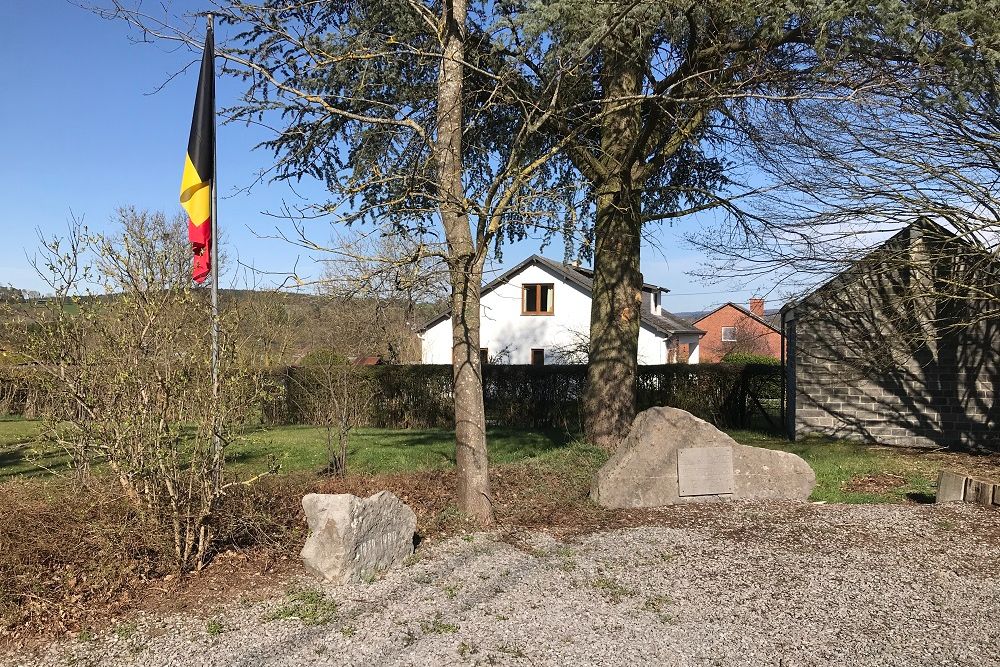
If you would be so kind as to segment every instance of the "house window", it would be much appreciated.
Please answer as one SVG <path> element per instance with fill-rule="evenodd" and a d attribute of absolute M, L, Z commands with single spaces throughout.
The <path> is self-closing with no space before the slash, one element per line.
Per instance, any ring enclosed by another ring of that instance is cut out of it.
<path fill-rule="evenodd" d="M 722 327 L 721 332 L 721 340 L 724 342 L 736 342 L 737 338 L 736 327 Z"/>
<path fill-rule="evenodd" d="M 551 315 L 554 311 L 554 284 L 526 284 L 522 286 L 522 315 Z"/>
<path fill-rule="evenodd" d="M 480 348 L 480 359 L 481 365 L 485 365 L 489 363 L 489 353 L 488 348 Z"/>
<path fill-rule="evenodd" d="M 531 349 L 531 365 L 544 365 L 544 349 Z"/>

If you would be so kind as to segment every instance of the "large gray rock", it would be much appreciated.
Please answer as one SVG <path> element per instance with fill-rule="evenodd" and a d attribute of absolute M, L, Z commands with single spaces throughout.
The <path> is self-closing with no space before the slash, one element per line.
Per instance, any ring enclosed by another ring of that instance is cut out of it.
<path fill-rule="evenodd" d="M 310 534 L 301 552 L 306 569 L 314 575 L 332 583 L 358 582 L 402 563 L 405 558 L 413 553 L 413 539 L 416 527 L 416 517 L 413 511 L 393 494 L 386 490 L 364 499 L 348 494 L 307 494 L 302 501 L 309 527 Z"/>
<path fill-rule="evenodd" d="M 741 445 L 712 425 L 682 410 L 668 407 L 656 407 L 638 414 L 628 435 L 617 451 L 596 474 L 590 497 L 600 505 L 612 508 L 653 507 L 692 502 L 716 501 L 730 499 L 807 499 L 815 485 L 815 474 L 804 460 L 791 453 Z"/>

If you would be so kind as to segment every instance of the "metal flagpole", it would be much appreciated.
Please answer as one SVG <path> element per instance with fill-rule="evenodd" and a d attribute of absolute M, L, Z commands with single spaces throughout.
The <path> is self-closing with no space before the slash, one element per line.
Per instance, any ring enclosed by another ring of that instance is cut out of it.
<path fill-rule="evenodd" d="M 220 327 L 218 295 L 219 276 L 218 249 L 217 186 L 217 149 L 216 126 L 214 52 L 214 16 L 210 12 L 207 16 L 207 29 L 212 38 L 213 49 L 212 86 L 213 93 L 211 115 L 213 126 L 213 150 L 211 185 L 212 189 L 210 231 L 211 295 L 211 358 L 212 380 L 212 407 L 213 449 L 215 457 L 221 457 L 221 448 L 218 423 L 220 379 L 219 348 Z"/>

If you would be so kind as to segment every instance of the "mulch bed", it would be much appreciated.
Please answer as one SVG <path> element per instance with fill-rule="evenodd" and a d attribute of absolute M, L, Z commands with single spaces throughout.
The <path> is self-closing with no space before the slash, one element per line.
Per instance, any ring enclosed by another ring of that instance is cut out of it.
<path fill-rule="evenodd" d="M 31 484 L 6 484 L 0 506 L 0 645 L 27 645 L 58 635 L 77 635 L 82 629 L 98 627 L 138 611 L 187 612 L 205 611 L 247 595 L 265 596 L 299 572 L 298 552 L 305 538 L 306 523 L 300 500 L 307 493 L 348 493 L 363 497 L 388 489 L 413 508 L 418 518 L 418 538 L 429 543 L 451 535 L 481 530 L 454 507 L 456 471 L 445 469 L 382 475 L 350 475 L 338 479 L 303 473 L 266 479 L 253 487 L 234 491 L 227 499 L 217 530 L 221 549 L 201 572 L 178 576 L 172 566 L 167 537 L 139 524 L 113 487 L 82 492 L 52 484 L 42 492 Z M 658 510 L 606 510 L 588 502 L 591 471 L 586 465 L 557 472 L 527 463 L 497 466 L 492 469 L 495 527 L 501 537 L 517 545 L 528 532 L 544 531 L 560 539 L 603 530 L 657 524 L 691 525 L 699 510 L 693 507 Z"/>

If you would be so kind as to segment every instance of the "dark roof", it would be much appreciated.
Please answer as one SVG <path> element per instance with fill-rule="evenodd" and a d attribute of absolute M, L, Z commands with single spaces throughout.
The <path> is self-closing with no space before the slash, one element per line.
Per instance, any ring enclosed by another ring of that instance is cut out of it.
<path fill-rule="evenodd" d="M 699 329 L 688 321 L 661 309 L 661 315 L 651 313 L 651 306 L 652 292 L 644 288 L 642 294 L 641 317 L 642 322 L 654 329 L 664 334 L 681 333 L 693 333 L 704 334 L 703 330 Z"/>
<path fill-rule="evenodd" d="M 588 296 L 592 294 L 593 285 L 592 278 L 593 274 L 592 270 L 565 264 L 548 259 L 538 255 L 532 255 L 484 286 L 481 292 L 483 296 L 500 285 L 505 284 L 518 273 L 531 264 L 539 264 L 585 292 Z M 696 328 L 688 322 L 669 313 L 661 310 L 661 315 L 656 315 L 650 312 L 649 298 L 652 291 L 669 291 L 659 286 L 643 283 L 643 307 L 640 317 L 641 322 L 660 333 L 667 334 L 683 333 L 704 334 L 702 330 Z M 417 330 L 423 332 L 450 316 L 450 309 L 438 314 Z"/>
<path fill-rule="evenodd" d="M 560 264 L 551 260 L 538 256 L 534 256 L 544 261 L 549 266 L 554 268 L 555 265 L 566 267 L 584 276 L 592 281 L 593 275 L 593 270 L 588 268 L 576 266 Z M 670 290 L 664 287 L 648 283 L 642 283 L 642 290 L 669 292 Z"/>
<path fill-rule="evenodd" d="M 764 317 L 758 316 L 747 308 L 733 302 L 727 302 L 711 310 L 701 312 L 687 313 L 682 314 L 690 321 L 695 324 L 701 320 L 728 306 L 735 308 L 747 316 L 779 333 L 780 333 L 780 310 L 764 311 Z"/>

